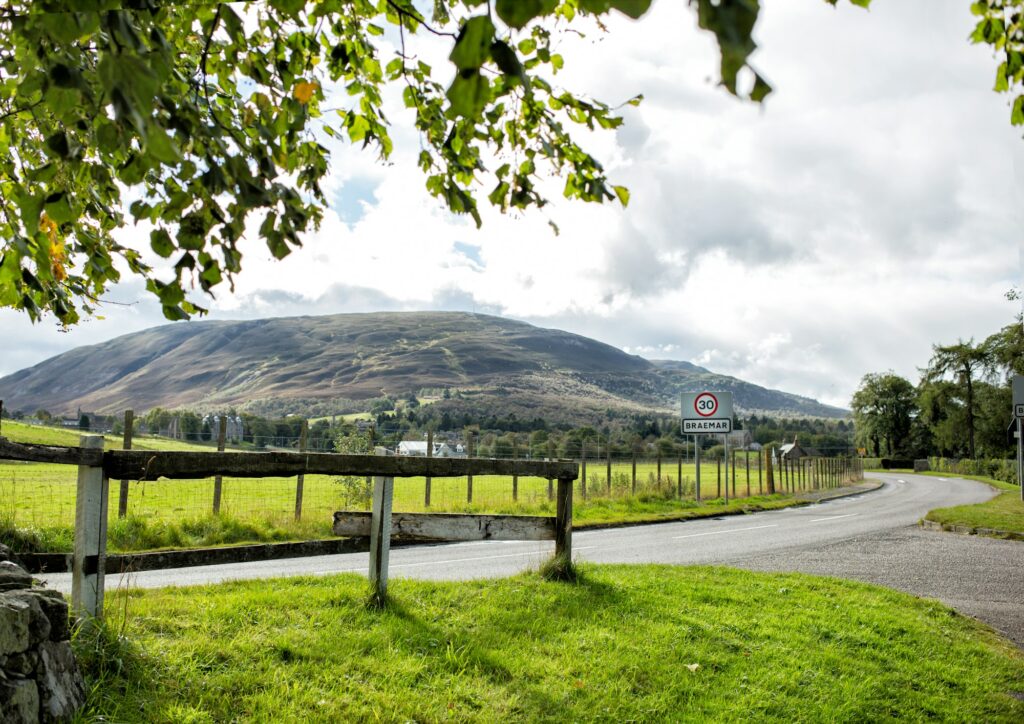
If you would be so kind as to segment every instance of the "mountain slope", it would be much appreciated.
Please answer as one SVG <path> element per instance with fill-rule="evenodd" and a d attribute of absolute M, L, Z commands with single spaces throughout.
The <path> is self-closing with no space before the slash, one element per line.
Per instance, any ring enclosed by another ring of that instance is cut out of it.
<path fill-rule="evenodd" d="M 573 420 L 610 409 L 673 409 L 679 391 L 697 384 L 734 391 L 737 406 L 749 410 L 835 417 L 845 412 L 813 401 L 718 375 L 685 362 L 652 362 L 585 337 L 492 316 L 447 312 L 353 314 L 255 320 L 175 323 L 128 335 L 101 344 L 76 349 L 0 379 L 0 396 L 8 409 L 69 413 L 79 409 L 110 414 L 130 407 L 139 411 L 158 406 L 206 409 L 225 406 L 307 412 L 311 403 L 329 407 L 388 395 L 395 397 L 430 389 L 457 389 L 459 401 L 444 401 L 452 407 L 496 407 L 523 416 Z"/>

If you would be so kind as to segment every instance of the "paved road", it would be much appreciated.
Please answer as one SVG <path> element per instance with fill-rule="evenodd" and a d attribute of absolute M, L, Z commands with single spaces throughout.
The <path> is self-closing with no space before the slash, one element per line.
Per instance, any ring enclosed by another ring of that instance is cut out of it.
<path fill-rule="evenodd" d="M 711 519 L 573 533 L 573 547 L 578 559 L 603 562 L 696 564 L 713 563 L 766 571 L 798 571 L 837 576 L 878 583 L 923 596 L 934 597 L 983 620 L 1024 648 L 1024 543 L 922 531 L 915 524 L 929 509 L 985 501 L 994 495 L 990 488 L 974 481 L 902 474 L 874 475 L 885 483 L 878 491 L 801 508 Z M 531 542 L 477 542 L 392 549 L 391 577 L 457 579 L 502 576 L 537 566 L 551 553 L 551 544 Z M 118 585 L 146 587 L 201 584 L 232 580 L 294 575 L 316 575 L 347 571 L 366 573 L 368 565 L 366 553 L 148 572 L 132 575 L 120 582 L 108 577 L 108 590 Z M 71 584 L 67 573 L 46 576 L 53 587 L 66 591 Z"/>

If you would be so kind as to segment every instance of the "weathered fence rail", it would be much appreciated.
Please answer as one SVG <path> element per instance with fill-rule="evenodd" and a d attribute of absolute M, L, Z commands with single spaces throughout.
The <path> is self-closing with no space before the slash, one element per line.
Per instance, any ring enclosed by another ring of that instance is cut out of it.
<path fill-rule="evenodd" d="M 391 536 L 429 540 L 555 540 L 555 556 L 571 557 L 572 505 L 573 483 L 579 473 L 575 462 L 558 461 L 386 456 L 296 452 L 213 452 L 102 450 L 103 437 L 83 435 L 81 447 L 63 447 L 15 443 L 0 437 L 0 459 L 79 466 L 74 551 L 72 555 L 72 607 L 81 615 L 102 617 L 106 563 L 109 480 L 195 479 L 221 475 L 243 478 L 285 477 L 316 474 L 374 477 L 372 512 L 364 513 L 337 512 L 333 521 L 336 535 L 370 538 L 370 577 L 380 598 L 386 594 Z M 527 475 L 557 480 L 556 517 L 428 514 L 392 514 L 391 505 L 395 478 L 466 476 L 476 475 Z"/>
<path fill-rule="evenodd" d="M 313 474 L 398 477 L 459 477 L 469 475 L 513 475 L 575 480 L 578 476 L 577 463 L 563 461 L 422 457 L 385 457 L 374 455 L 346 455 L 330 453 L 264 452 L 217 452 L 115 450 L 104 451 L 74 447 L 49 446 L 15 443 L 0 437 L 0 459 L 100 467 L 108 478 L 135 480 L 204 478 L 219 475 L 241 478 L 284 477 Z"/>

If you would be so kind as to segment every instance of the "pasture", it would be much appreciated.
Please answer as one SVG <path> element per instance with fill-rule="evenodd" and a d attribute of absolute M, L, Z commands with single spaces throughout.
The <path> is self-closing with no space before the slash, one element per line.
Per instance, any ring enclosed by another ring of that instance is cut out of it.
<path fill-rule="evenodd" d="M 381 611 L 366 608 L 366 579 L 353 574 L 220 584 L 216 586 L 119 591 L 108 598 L 111 619 L 98 639 L 80 636 L 75 645 L 91 682 L 85 718 L 108 721 L 199 722 L 226 721 L 878 721 L 883 720 L 1020 722 L 1024 717 L 1022 654 L 982 625 L 940 604 L 876 586 L 796 574 L 766 574 L 711 567 L 584 565 L 576 584 L 549 582 L 532 572 L 505 579 L 460 582 L 392 581 L 389 604 Z"/>

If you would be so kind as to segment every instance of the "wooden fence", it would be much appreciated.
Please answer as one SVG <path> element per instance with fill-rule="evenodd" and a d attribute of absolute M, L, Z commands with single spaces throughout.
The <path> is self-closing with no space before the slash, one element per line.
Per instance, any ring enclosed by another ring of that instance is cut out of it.
<path fill-rule="evenodd" d="M 110 480 L 187 480 L 221 475 L 246 478 L 287 477 L 315 474 L 365 476 L 375 479 L 371 513 L 335 513 L 334 533 L 346 536 L 370 536 L 370 578 L 379 599 L 386 595 L 391 535 L 400 535 L 425 540 L 475 540 L 496 539 L 555 540 L 555 555 L 571 559 L 573 481 L 579 476 L 575 462 L 558 461 L 417 457 L 398 457 L 297 452 L 210 452 L 114 450 L 103 451 L 103 437 L 84 435 L 78 448 L 13 443 L 0 436 L 0 459 L 78 466 L 74 544 L 72 559 L 72 607 L 78 615 L 102 617 Z M 535 476 L 557 482 L 556 517 L 476 515 L 412 514 L 391 515 L 394 478 L 468 476 L 475 475 L 512 475 Z"/>

